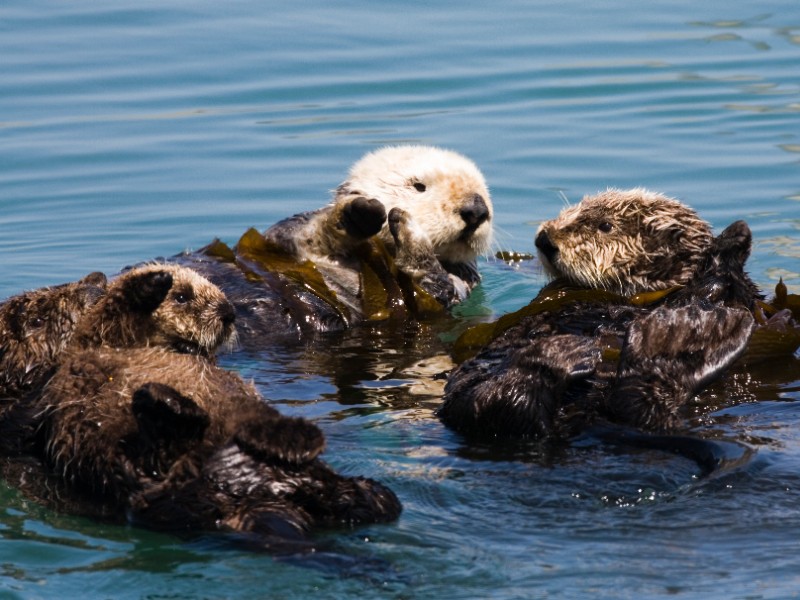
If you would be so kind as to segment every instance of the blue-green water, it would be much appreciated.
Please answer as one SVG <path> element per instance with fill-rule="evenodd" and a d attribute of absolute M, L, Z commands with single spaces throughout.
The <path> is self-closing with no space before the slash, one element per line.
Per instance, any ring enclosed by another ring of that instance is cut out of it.
<path fill-rule="evenodd" d="M 357 157 L 385 143 L 418 142 L 450 147 L 471 157 L 488 177 L 496 209 L 497 248 L 531 251 L 535 225 L 586 194 L 611 186 L 647 186 L 683 199 L 719 228 L 738 218 L 750 222 L 756 241 L 750 267 L 755 280 L 770 289 L 780 276 L 800 293 L 800 8 L 795 0 L 696 2 L 655 1 L 341 2 L 125 2 L 4 0 L 0 13 L 0 298 L 102 269 L 111 275 L 127 264 L 203 245 L 216 236 L 233 243 L 248 226 L 263 228 L 283 216 L 322 205 Z M 749 441 L 758 452 L 747 466 L 704 480 L 690 462 L 659 454 L 590 446 L 543 458 L 533 449 L 505 457 L 467 446 L 432 416 L 440 391 L 428 375 L 443 366 L 431 355 L 436 332 L 421 332 L 419 341 L 382 339 L 376 331 L 344 340 L 335 361 L 317 347 L 224 357 L 225 366 L 238 369 L 286 412 L 315 418 L 330 439 L 325 457 L 341 471 L 372 476 L 394 487 L 406 509 L 398 523 L 320 535 L 328 551 L 313 559 L 290 561 L 234 550 L 213 539 L 183 541 L 133 528 L 111 527 L 49 512 L 0 486 L 0 597 L 217 598 L 494 598 L 655 597 L 780 598 L 800 596 L 800 380 L 795 362 L 748 380 L 744 375 L 707 395 L 722 406 L 729 397 L 759 400 L 720 410 L 695 425 Z M 527 303 L 544 281 L 534 264 L 515 270 L 491 260 L 481 264 L 485 282 L 464 311 L 464 315 L 500 314 Z"/>

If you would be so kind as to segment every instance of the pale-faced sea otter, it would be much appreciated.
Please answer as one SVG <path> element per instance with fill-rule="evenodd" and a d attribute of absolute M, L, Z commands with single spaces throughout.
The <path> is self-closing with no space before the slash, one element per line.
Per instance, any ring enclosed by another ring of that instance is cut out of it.
<path fill-rule="evenodd" d="M 320 332 L 343 329 L 362 322 L 411 317 L 440 312 L 463 300 L 480 280 L 475 259 L 487 250 L 491 242 L 493 209 L 484 177 L 472 161 L 454 152 L 426 146 L 391 146 L 367 154 L 353 166 L 347 179 L 336 189 L 331 204 L 315 211 L 298 214 L 272 226 L 262 233 L 248 231 L 233 249 L 218 241 L 198 251 L 185 253 L 172 259 L 199 271 L 220 287 L 236 307 L 240 343 L 245 346 L 282 335 L 302 336 Z"/>

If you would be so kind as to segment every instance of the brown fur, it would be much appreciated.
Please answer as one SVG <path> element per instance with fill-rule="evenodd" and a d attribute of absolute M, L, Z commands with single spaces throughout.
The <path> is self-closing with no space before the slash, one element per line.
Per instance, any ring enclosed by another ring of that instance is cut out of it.
<path fill-rule="evenodd" d="M 272 347 L 281 336 L 296 337 L 349 328 L 364 322 L 388 319 L 397 321 L 437 313 L 463 300 L 480 281 L 476 263 L 477 257 L 488 250 L 492 237 L 493 209 L 485 179 L 472 161 L 456 153 L 426 146 L 396 146 L 383 148 L 367 154 L 352 167 L 346 180 L 336 188 L 332 202 L 320 209 L 293 215 L 269 227 L 261 234 L 249 229 L 232 250 L 218 240 L 195 252 L 186 252 L 173 259 L 197 270 L 221 288 L 236 307 L 239 342 L 246 348 Z M 428 262 L 436 267 L 421 278 L 419 272 L 404 273 L 404 252 L 396 242 L 400 230 L 414 231 L 413 239 L 429 256 Z M 408 215 L 398 227 L 391 227 L 386 216 L 398 208 Z M 409 278 L 422 290 L 416 297 Z"/>
<path fill-rule="evenodd" d="M 708 243 L 695 259 L 696 270 L 683 288 L 646 305 L 632 304 L 627 299 L 593 290 L 571 289 L 557 281 L 542 290 L 538 297 L 514 315 L 508 315 L 491 340 L 474 358 L 468 359 L 449 374 L 439 416 L 448 425 L 468 435 L 486 438 L 526 437 L 564 439 L 602 421 L 659 432 L 675 430 L 683 422 L 685 407 L 692 397 L 717 378 L 744 352 L 755 323 L 750 310 L 760 294 L 744 270 L 751 246 L 751 231 L 744 221 L 736 221 Z M 585 223 L 584 237 L 594 237 L 579 206 L 568 219 L 555 219 L 561 226 L 553 234 L 580 235 L 576 223 Z M 678 214 L 670 200 L 667 205 L 673 215 Z M 590 226 L 596 231 L 598 216 Z"/>
<path fill-rule="evenodd" d="M 93 273 L 79 281 L 27 292 L 12 297 L 0 304 L 0 397 L 15 397 L 30 391 L 42 383 L 42 378 L 55 364 L 58 358 L 71 339 L 77 323 L 87 310 L 105 293 L 106 279 L 102 273 Z"/>
<path fill-rule="evenodd" d="M 151 265 L 126 273 L 113 283 L 105 300 L 80 323 L 81 336 L 77 338 L 28 414 L 39 424 L 33 446 L 49 470 L 61 477 L 73 497 L 67 505 L 77 507 L 84 501 L 102 505 L 93 512 L 127 519 L 157 529 L 219 529 L 257 535 L 261 542 L 300 538 L 317 524 L 387 521 L 397 517 L 401 506 L 392 492 L 374 481 L 339 476 L 317 458 L 324 448 L 323 432 L 304 419 L 283 416 L 260 397 L 253 385 L 216 366 L 208 356 L 232 329 L 232 310 L 217 287 L 177 266 Z"/>
<path fill-rule="evenodd" d="M 167 347 L 183 352 L 195 352 L 210 355 L 233 334 L 235 316 L 233 308 L 221 290 L 193 270 L 173 264 L 150 264 L 135 268 L 121 275 L 109 286 L 107 294 L 83 318 L 76 329 L 73 341 L 74 348 L 156 346 Z"/>
<path fill-rule="evenodd" d="M 565 209 L 557 218 L 543 223 L 539 228 L 536 243 L 541 261 L 550 275 L 565 279 L 574 285 L 604 289 L 623 295 L 633 295 L 645 291 L 660 290 L 687 283 L 697 271 L 712 243 L 711 227 L 691 209 L 678 201 L 640 188 L 625 191 L 612 189 L 594 196 L 585 197 L 578 205 Z"/>
<path fill-rule="evenodd" d="M 40 400 L 43 447 L 46 463 L 79 493 L 89 494 L 141 524 L 158 529 L 221 529 L 280 538 L 299 538 L 315 525 L 385 521 L 396 518 L 401 509 L 393 493 L 374 481 L 339 476 L 317 458 L 324 448 L 324 435 L 314 424 L 299 418 L 286 417 L 264 402 L 251 384 L 197 356 L 174 353 L 161 348 L 101 349 L 74 353 L 49 382 Z"/>

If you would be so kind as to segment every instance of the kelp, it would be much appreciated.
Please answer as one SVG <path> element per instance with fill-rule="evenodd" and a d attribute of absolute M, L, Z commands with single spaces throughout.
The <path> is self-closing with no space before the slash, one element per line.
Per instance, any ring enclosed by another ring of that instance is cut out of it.
<path fill-rule="evenodd" d="M 379 238 L 371 238 L 356 251 L 360 289 L 359 299 L 364 320 L 377 321 L 408 318 L 409 314 L 421 317 L 442 314 L 445 308 L 432 296 L 406 275 L 398 270 L 393 257 Z M 235 264 L 248 280 L 253 282 L 270 281 L 277 275 L 301 286 L 332 307 L 346 323 L 350 323 L 352 318 L 351 311 L 339 298 L 315 263 L 308 260 L 301 261 L 267 239 L 252 227 L 244 233 L 233 249 L 218 239 L 203 248 L 199 252 L 215 259 Z"/>
<path fill-rule="evenodd" d="M 742 361 L 747 364 L 753 364 L 787 357 L 793 355 L 800 347 L 800 296 L 789 293 L 781 278 L 776 286 L 774 298 L 769 302 L 757 301 L 754 312 L 754 316 L 757 324 L 754 330 Z"/>
<path fill-rule="evenodd" d="M 642 293 L 626 298 L 605 290 L 595 289 L 575 288 L 557 280 L 544 288 L 527 306 L 501 317 L 495 322 L 478 324 L 464 331 L 454 343 L 454 354 L 461 359 L 468 357 L 512 327 L 520 323 L 524 318 L 546 312 L 557 312 L 565 306 L 576 303 L 603 303 L 630 304 L 636 306 L 644 306 L 658 301 L 679 288 L 670 288 L 666 290 Z"/>
<path fill-rule="evenodd" d="M 430 317 L 444 313 L 444 306 L 410 277 L 398 269 L 392 256 L 381 239 L 373 238 L 363 245 L 359 255 L 363 313 L 368 320 L 380 320 L 392 318 L 406 318 L 410 314 L 417 317 Z"/>
<path fill-rule="evenodd" d="M 508 263 L 519 262 L 528 260 L 532 260 L 536 257 L 533 254 L 529 253 L 510 251 L 499 251 L 495 253 L 495 257 Z"/>
<path fill-rule="evenodd" d="M 463 361 L 527 317 L 546 312 L 556 312 L 573 303 L 612 303 L 642 307 L 656 303 L 681 288 L 678 286 L 663 290 L 640 293 L 627 298 L 602 290 L 573 288 L 557 280 L 544 288 L 527 306 L 501 317 L 494 322 L 477 324 L 465 330 L 454 343 L 453 352 L 457 360 Z M 792 356 L 800 346 L 800 295 L 790 294 L 781 280 L 776 286 L 775 297 L 769 302 L 757 301 L 754 313 L 756 324 L 745 354 L 741 361 L 750 364 Z M 604 348 L 604 358 L 610 358 L 618 349 Z"/>

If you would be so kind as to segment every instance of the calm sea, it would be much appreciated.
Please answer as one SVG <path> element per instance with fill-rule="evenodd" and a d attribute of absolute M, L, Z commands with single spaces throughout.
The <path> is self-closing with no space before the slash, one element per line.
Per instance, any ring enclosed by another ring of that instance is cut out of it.
<path fill-rule="evenodd" d="M 320 206 L 361 154 L 387 143 L 410 142 L 447 146 L 472 158 L 487 175 L 496 209 L 496 248 L 531 252 L 536 225 L 583 195 L 610 187 L 646 186 L 685 200 L 720 229 L 737 218 L 749 221 L 756 239 L 750 269 L 755 281 L 770 290 L 780 277 L 800 293 L 800 5 L 794 0 L 704 2 L 607 0 L 343 2 L 78 1 L 4 0 L 0 8 L 0 297 L 77 278 L 96 269 L 112 274 L 128 264 L 202 246 L 216 236 L 232 244 L 250 225 L 262 229 L 286 215 Z M 536 447 L 505 454 L 467 445 L 432 416 L 441 390 L 429 375 L 448 366 L 436 349 L 442 331 L 424 331 L 414 340 L 358 334 L 342 341 L 337 361 L 319 349 L 304 348 L 224 357 L 285 411 L 319 422 L 329 440 L 326 459 L 343 472 L 373 476 L 394 487 L 406 509 L 395 524 L 323 533 L 318 555 L 290 560 L 237 550 L 214 538 L 182 540 L 129 527 L 113 527 L 49 512 L 0 484 L 0 598 L 696 598 L 783 598 L 800 596 L 800 371 L 793 362 L 756 377 L 744 374 L 707 395 L 722 408 L 694 426 L 748 442 L 757 452 L 747 464 L 705 478 L 684 458 L 588 444 L 545 456 Z M 485 283 L 460 314 L 464 321 L 505 313 L 528 302 L 545 280 L 534 262 L 515 269 L 488 259 L 481 263 Z M 728 407 L 731 396 L 751 401 Z"/>

